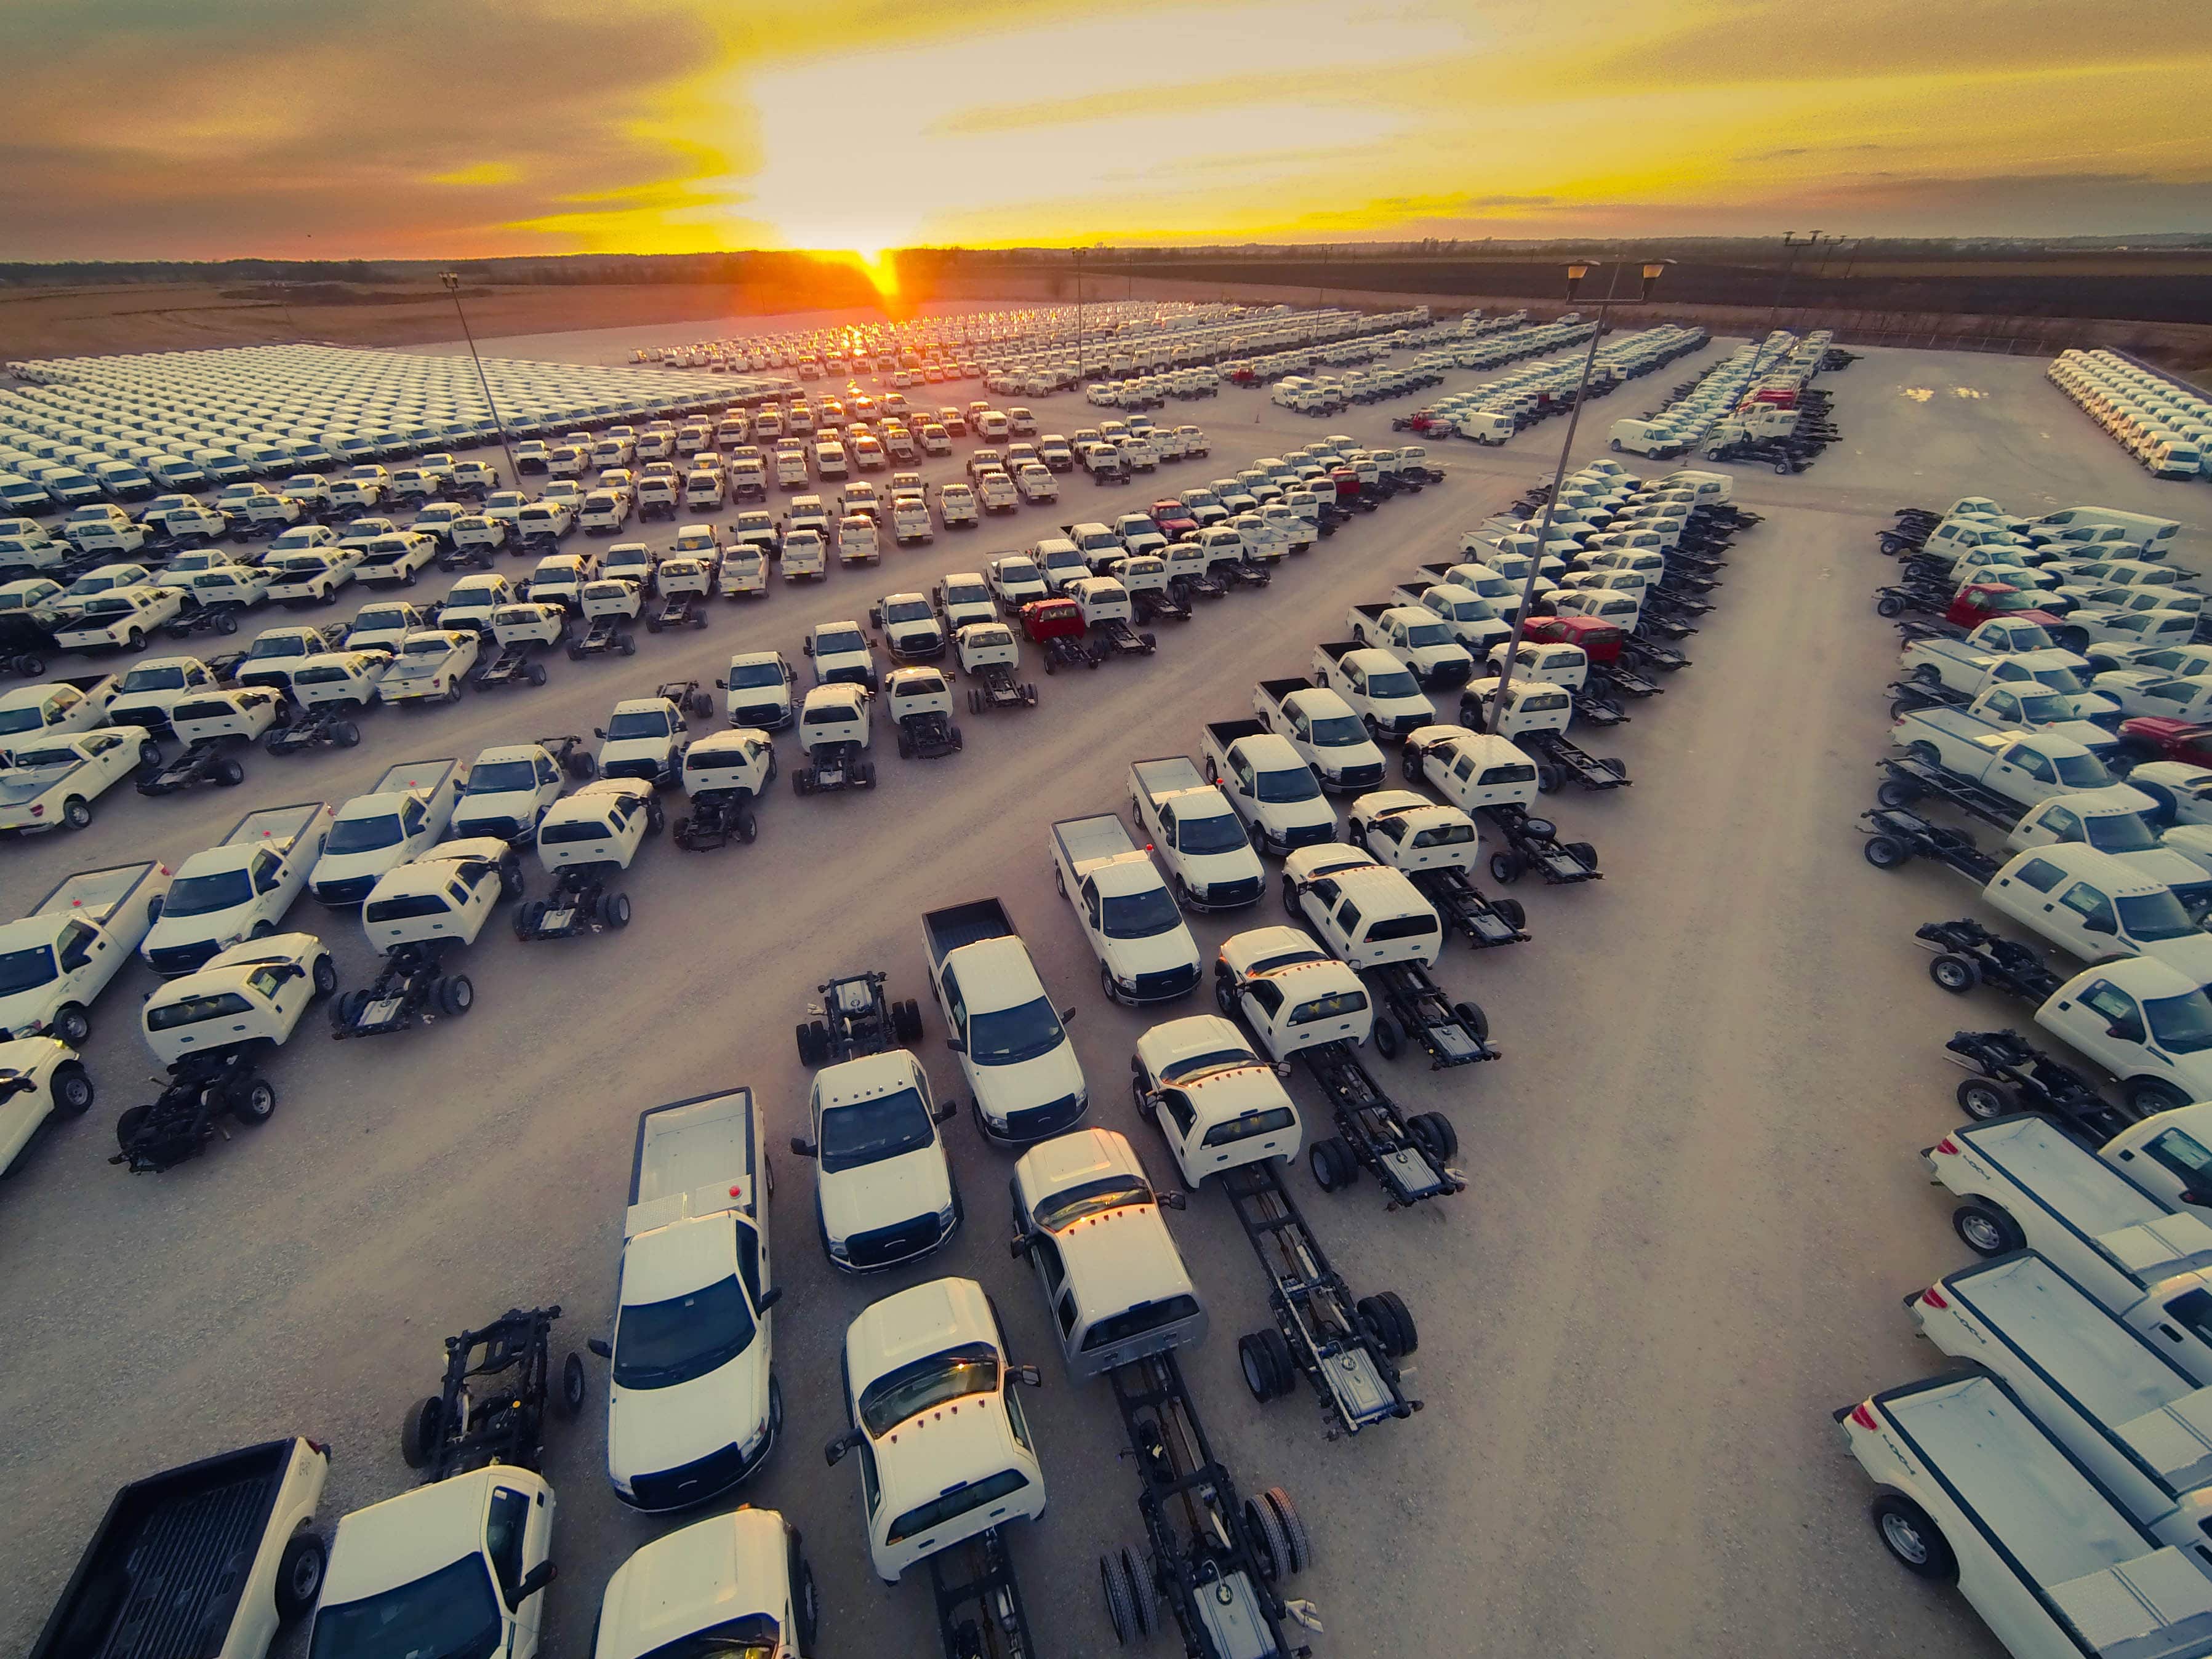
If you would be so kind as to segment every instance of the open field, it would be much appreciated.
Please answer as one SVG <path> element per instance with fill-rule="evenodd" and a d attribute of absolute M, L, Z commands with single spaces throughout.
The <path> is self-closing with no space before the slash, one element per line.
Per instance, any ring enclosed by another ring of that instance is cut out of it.
<path fill-rule="evenodd" d="M 1487 1007 L 1504 1057 L 1468 1072 L 1387 1073 L 1410 1107 L 1452 1113 L 1471 1191 L 1409 1213 L 1386 1214 L 1370 1182 L 1330 1199 L 1294 1170 L 1298 1196 L 1356 1286 L 1400 1290 L 1420 1322 L 1419 1417 L 1326 1445 L 1303 1397 L 1263 1411 L 1237 1377 L 1232 1336 L 1260 1322 L 1256 1273 L 1224 1202 L 1203 1192 L 1171 1223 L 1214 1319 L 1187 1370 L 1216 1440 L 1246 1486 L 1289 1486 L 1314 1533 L 1319 1659 L 1488 1653 L 1639 1659 L 1947 1659 L 2000 1651 L 1963 1603 L 1898 1572 L 1866 1526 L 1867 1481 L 1836 1441 L 1830 1408 L 1935 1368 L 1896 1302 L 1964 1258 L 1913 1153 L 1955 1120 L 1942 1042 L 1958 1024 L 2017 1022 L 1992 995 L 1954 1004 L 1928 984 L 1911 928 L 1972 906 L 1942 871 L 1874 872 L 1858 852 L 1897 641 L 1871 611 L 1872 533 L 1896 505 L 1984 492 L 2022 512 L 2087 500 L 2184 517 L 2183 563 L 2212 568 L 2212 496 L 2150 481 L 2043 380 L 2040 361 L 1879 349 L 1829 381 L 1844 439 L 1802 477 L 1741 472 L 1737 497 L 1767 520 L 1740 539 L 1689 668 L 1603 748 L 1628 759 L 1634 787 L 1553 802 L 1564 831 L 1597 843 L 1607 879 L 1583 888 L 1522 890 L 1535 942 L 1501 952 L 1448 951 L 1438 975 Z M 1047 680 L 1037 710 L 966 720 L 966 752 L 933 764 L 883 756 L 876 793 L 764 803 L 758 844 L 696 857 L 651 844 L 628 881 L 637 921 L 620 935 L 523 946 L 495 928 L 468 954 L 480 1000 L 465 1024 L 340 1048 L 312 1027 L 276 1060 L 276 1121 L 163 1176 L 131 1177 L 105 1164 L 114 1114 L 144 1086 L 132 974 L 95 1012 L 94 1113 L 40 1144 L 0 1204 L 6 1443 L 0 1651 L 22 1651 L 115 1483 L 195 1455 L 295 1431 L 335 1443 L 329 1514 L 402 1491 L 398 1413 L 434 1379 L 439 1336 L 517 1303 L 562 1302 L 564 1346 L 606 1330 L 635 1112 L 735 1081 L 766 1101 L 775 1144 L 799 1127 L 805 1085 L 788 1035 L 820 977 L 878 966 L 924 1003 L 919 914 L 933 904 L 1003 895 L 1074 1022 L 1097 1123 L 1128 1133 L 1157 1175 L 1170 1165 L 1121 1087 L 1134 1038 L 1156 1017 L 1105 1005 L 1044 854 L 1050 819 L 1121 806 L 1131 757 L 1195 749 L 1199 722 L 1243 712 L 1257 678 L 1297 672 L 1345 617 L 1549 471 L 1561 432 L 1547 423 L 1500 450 L 1432 447 L 1452 478 L 1354 522 L 1278 574 L 1164 630 L 1157 659 Z M 822 1583 L 826 1654 L 930 1652 L 926 1582 L 884 1590 L 866 1571 L 852 1465 L 825 1475 L 817 1449 L 837 1429 L 835 1348 L 851 1315 L 887 1291 L 946 1272 L 980 1278 L 1048 1386 L 1030 1397 L 1053 1505 L 1013 1546 L 1050 1659 L 1110 1653 L 1093 1559 L 1139 1537 L 1133 1475 L 1101 1385 L 1073 1385 L 1049 1354 L 1044 1310 L 1002 1244 L 1006 1163 L 960 1120 L 949 1133 L 969 1219 L 945 1254 L 859 1284 L 832 1274 L 816 1244 L 805 1168 L 778 1160 L 776 1355 L 791 1410 L 784 1442 L 739 1498 L 794 1517 Z M 6 891 L 27 899 L 73 868 L 198 849 L 252 805 L 342 798 L 394 760 L 592 727 L 616 697 L 717 670 L 736 648 L 797 648 L 803 629 L 1032 541 L 1064 520 L 1108 516 L 1337 429 L 1381 440 L 1393 404 L 1312 422 L 1234 392 L 1166 412 L 1208 428 L 1212 453 L 1112 491 L 1065 479 L 1066 500 L 750 605 L 719 607 L 707 632 L 640 640 L 635 659 L 553 664 L 547 688 L 368 718 L 359 751 L 250 760 L 244 789 L 108 805 L 88 830 L 0 848 Z M 597 1399 L 550 1453 L 562 1502 L 545 1654 L 583 1659 L 600 1589 L 627 1552 L 674 1524 L 632 1516 L 606 1490 Z M 602 362 L 630 332 L 550 334 L 594 318 L 571 292 L 563 317 L 514 319 L 537 349 Z M 1693 359 L 1595 405 L 1576 459 L 1601 453 L 1606 422 L 1655 404 Z M 331 940 L 349 987 L 369 964 L 356 920 L 303 903 L 293 919 Z M 1197 921 L 1200 948 L 1280 916 L 1262 909 Z M 1094 413 L 1068 396 L 1032 403 L 1047 430 L 1073 431 Z M 957 1085 L 933 1012 L 922 1054 L 941 1091 Z"/>

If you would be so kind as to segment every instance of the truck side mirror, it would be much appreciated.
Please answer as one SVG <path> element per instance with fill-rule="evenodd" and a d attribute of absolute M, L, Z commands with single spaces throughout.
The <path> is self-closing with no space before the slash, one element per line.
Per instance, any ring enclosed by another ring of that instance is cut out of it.
<path fill-rule="evenodd" d="M 1018 1366 L 1012 1369 L 1013 1376 L 1026 1386 L 1034 1389 L 1042 1387 L 1042 1378 L 1038 1367 L 1032 1364 Z"/>
<path fill-rule="evenodd" d="M 945 1041 L 945 1046 L 948 1051 L 957 1054 L 964 1054 L 966 1050 L 964 1042 L 957 1037 L 948 1037 Z"/>
<path fill-rule="evenodd" d="M 861 1432 L 857 1426 L 824 1444 L 823 1454 L 826 1464 L 833 1467 L 839 1463 L 848 1452 L 861 1443 Z"/>
<path fill-rule="evenodd" d="M 818 1149 L 815 1142 L 805 1137 L 793 1135 L 789 1140 L 789 1148 L 794 1156 L 811 1158 L 817 1156 Z"/>
<path fill-rule="evenodd" d="M 593 727 L 594 737 L 604 741 L 606 734 L 604 728 Z"/>
<path fill-rule="evenodd" d="M 814 653 L 814 645 L 811 639 L 802 642 L 802 653 L 811 658 Z"/>
<path fill-rule="evenodd" d="M 1155 1194 L 1156 1200 L 1161 1207 L 1179 1212 L 1186 1210 L 1188 1195 L 1181 1191 L 1166 1191 Z"/>
<path fill-rule="evenodd" d="M 544 1589 L 556 1580 L 558 1571 L 556 1564 L 549 1559 L 539 1563 L 527 1572 L 507 1599 L 507 1606 L 510 1613 L 517 1611 L 524 1601 Z"/>
<path fill-rule="evenodd" d="M 600 1358 L 611 1360 L 611 1345 L 604 1338 L 594 1337 L 588 1340 L 586 1345 L 588 1351 Z"/>
<path fill-rule="evenodd" d="M 784 1293 L 784 1286 L 777 1285 L 769 1288 L 762 1293 L 756 1305 L 757 1312 L 766 1313 L 782 1299 Z"/>
<path fill-rule="evenodd" d="M 938 1105 L 932 1114 L 933 1121 L 940 1124 L 951 1121 L 957 1113 L 957 1102 L 948 1100 Z"/>
<path fill-rule="evenodd" d="M 1076 1017 L 1078 1011 L 1074 1006 L 1059 1011 L 1059 1019 L 1063 1025 L 1072 1023 Z"/>
<path fill-rule="evenodd" d="M 1024 1259 L 1030 1254 L 1036 1237 L 1033 1232 L 1024 1231 L 1014 1234 L 1009 1240 L 1009 1253 L 1011 1257 L 1017 1260 Z"/>

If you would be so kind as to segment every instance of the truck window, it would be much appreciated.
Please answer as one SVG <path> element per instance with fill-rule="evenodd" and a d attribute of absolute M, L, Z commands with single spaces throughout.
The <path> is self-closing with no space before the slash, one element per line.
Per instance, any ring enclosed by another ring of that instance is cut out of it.
<path fill-rule="evenodd" d="M 1078 1316 L 1073 1291 L 1070 1288 L 1060 1294 L 1055 1304 L 1055 1315 L 1064 1339 L 1072 1334 Z M 1091 1345 L 1087 1338 L 1083 1346 L 1089 1348 Z"/>
<path fill-rule="evenodd" d="M 1417 937 L 1437 932 L 1438 923 L 1434 915 L 1414 915 L 1380 920 L 1371 927 L 1367 935 L 1368 942 L 1380 942 L 1387 940 Z"/>
<path fill-rule="evenodd" d="M 503 1486 L 494 1489 L 487 1513 L 485 1537 L 486 1547 L 504 1598 L 511 1601 L 523 1577 L 522 1554 L 531 1499 L 524 1492 Z"/>
<path fill-rule="evenodd" d="M 986 1507 L 1025 1487 L 1030 1483 L 1020 1470 L 1007 1469 L 925 1503 L 899 1516 L 890 1523 L 886 1542 L 892 1545 L 926 1533 L 971 1511 Z"/>
<path fill-rule="evenodd" d="M 734 1220 L 737 1265 L 751 1302 L 757 1306 L 762 1294 L 760 1278 L 759 1246 L 758 1236 L 751 1226 L 742 1219 Z"/>
<path fill-rule="evenodd" d="M 1207 1147 L 1218 1147 L 1245 1139 L 1291 1128 L 1296 1121 L 1294 1112 L 1286 1107 L 1275 1107 L 1250 1112 L 1212 1126 L 1205 1134 L 1203 1145 Z"/>
<path fill-rule="evenodd" d="M 1188 1295 L 1180 1295 L 1131 1309 L 1097 1322 L 1086 1332 L 1082 1346 L 1084 1352 L 1097 1351 L 1197 1316 L 1200 1310 L 1195 1298 Z"/>
<path fill-rule="evenodd" d="M 2212 1170 L 2212 1148 L 2178 1128 L 2161 1133 L 2145 1144 L 2144 1151 L 2155 1161 L 2184 1181 L 2187 1187 L 2200 1193 L 2212 1188 L 2212 1179 L 2206 1178 Z"/>
<path fill-rule="evenodd" d="M 2064 878 L 2064 872 L 2057 866 L 2048 860 L 2038 859 L 2029 860 L 2016 872 L 2016 878 L 2045 894 L 2053 891 Z"/>
<path fill-rule="evenodd" d="M 2059 841 L 2075 842 L 2081 839 L 2081 821 L 2071 811 L 2054 805 L 2046 808 L 2041 817 L 2041 826 Z"/>
<path fill-rule="evenodd" d="M 1328 994 L 1295 1006 L 1285 1024 L 1295 1025 L 1355 1015 L 1368 1006 L 1368 1000 L 1363 991 L 1344 991 Z"/>
<path fill-rule="evenodd" d="M 1179 1134 L 1187 1138 L 1194 1125 L 1195 1115 L 1186 1091 L 1179 1089 L 1165 1088 L 1160 1091 L 1160 1103 L 1176 1126 Z"/>
<path fill-rule="evenodd" d="M 1362 913 L 1352 901 L 1346 900 L 1336 913 L 1337 924 L 1347 939 L 1356 939 L 1358 936 L 1358 930 L 1362 919 Z"/>
<path fill-rule="evenodd" d="M 246 1013 L 251 1006 L 244 997 L 235 993 L 227 992 L 189 998 L 147 1009 L 146 1022 L 149 1030 L 167 1030 L 210 1019 Z"/>

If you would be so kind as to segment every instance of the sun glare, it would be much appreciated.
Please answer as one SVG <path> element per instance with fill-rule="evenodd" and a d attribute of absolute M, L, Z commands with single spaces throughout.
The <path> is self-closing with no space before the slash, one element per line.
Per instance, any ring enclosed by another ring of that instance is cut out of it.
<path fill-rule="evenodd" d="M 895 257 L 887 248 L 873 247 L 851 250 L 811 251 L 811 258 L 857 270 L 868 280 L 888 310 L 895 306 L 900 294 L 900 281 Z"/>

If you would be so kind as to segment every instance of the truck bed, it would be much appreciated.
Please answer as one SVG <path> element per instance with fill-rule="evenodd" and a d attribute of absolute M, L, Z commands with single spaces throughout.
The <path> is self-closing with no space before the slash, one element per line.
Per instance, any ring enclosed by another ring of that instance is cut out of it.
<path fill-rule="evenodd" d="M 1270 734 L 1270 728 L 1256 719 L 1206 722 L 1202 728 L 1204 734 L 1224 752 L 1234 743 L 1246 738 Z"/>
<path fill-rule="evenodd" d="M 1309 677 L 1262 680 L 1258 683 L 1258 690 L 1279 705 L 1290 696 L 1300 691 L 1316 689 L 1314 683 Z"/>
<path fill-rule="evenodd" d="M 63 880 L 30 914 L 40 915 L 74 912 L 89 915 L 92 920 L 105 926 L 120 905 L 157 867 L 153 861 L 75 873 Z"/>
<path fill-rule="evenodd" d="M 749 1215 L 756 1212 L 755 1175 L 757 1142 L 753 1097 L 749 1088 L 739 1087 L 647 1109 L 639 1119 L 624 1237 L 692 1215 L 736 1206 Z"/>
<path fill-rule="evenodd" d="M 1175 756 L 1133 761 L 1130 769 L 1136 787 L 1154 799 L 1184 790 L 1207 787 L 1200 771 L 1187 757 Z"/>
<path fill-rule="evenodd" d="M 2212 1246 L 2212 1229 L 2193 1216 L 2176 1216 L 2055 1123 L 2046 1119 L 2024 1115 L 1954 1131 L 1954 1138 L 1965 1140 L 1973 1152 L 2055 1211 L 2081 1232 L 2096 1238 L 2130 1227 L 2149 1225 L 2167 1232 L 2179 1222 L 2182 1231 L 2200 1234 L 2205 1245 Z"/>
<path fill-rule="evenodd" d="M 267 842 L 288 849 L 312 828 L 318 816 L 328 810 L 320 803 L 301 803 L 249 811 L 218 845 L 230 847 Z"/>
<path fill-rule="evenodd" d="M 226 1631 L 246 1580 L 246 1569 L 259 1547 L 296 1443 L 288 1438 L 235 1450 L 132 1482 L 118 1490 L 31 1652 L 31 1659 L 199 1659 L 221 1647 L 208 1633 Z M 81 1620 L 106 1632 L 106 1640 L 87 1640 L 75 1626 Z"/>
<path fill-rule="evenodd" d="M 1085 865 L 1108 860 L 1138 850 L 1119 814 L 1103 814 L 1056 822 L 1050 827 L 1061 857 L 1072 872 Z"/>
<path fill-rule="evenodd" d="M 994 897 L 927 912 L 923 918 L 925 934 L 935 962 L 941 963 L 950 953 L 964 946 L 993 939 L 1017 936 L 1017 932 L 1000 901 Z"/>
<path fill-rule="evenodd" d="M 454 757 L 403 762 L 386 769 L 372 787 L 364 793 L 369 794 L 398 793 L 418 790 L 427 793 L 434 790 L 458 769 L 459 763 Z"/>

